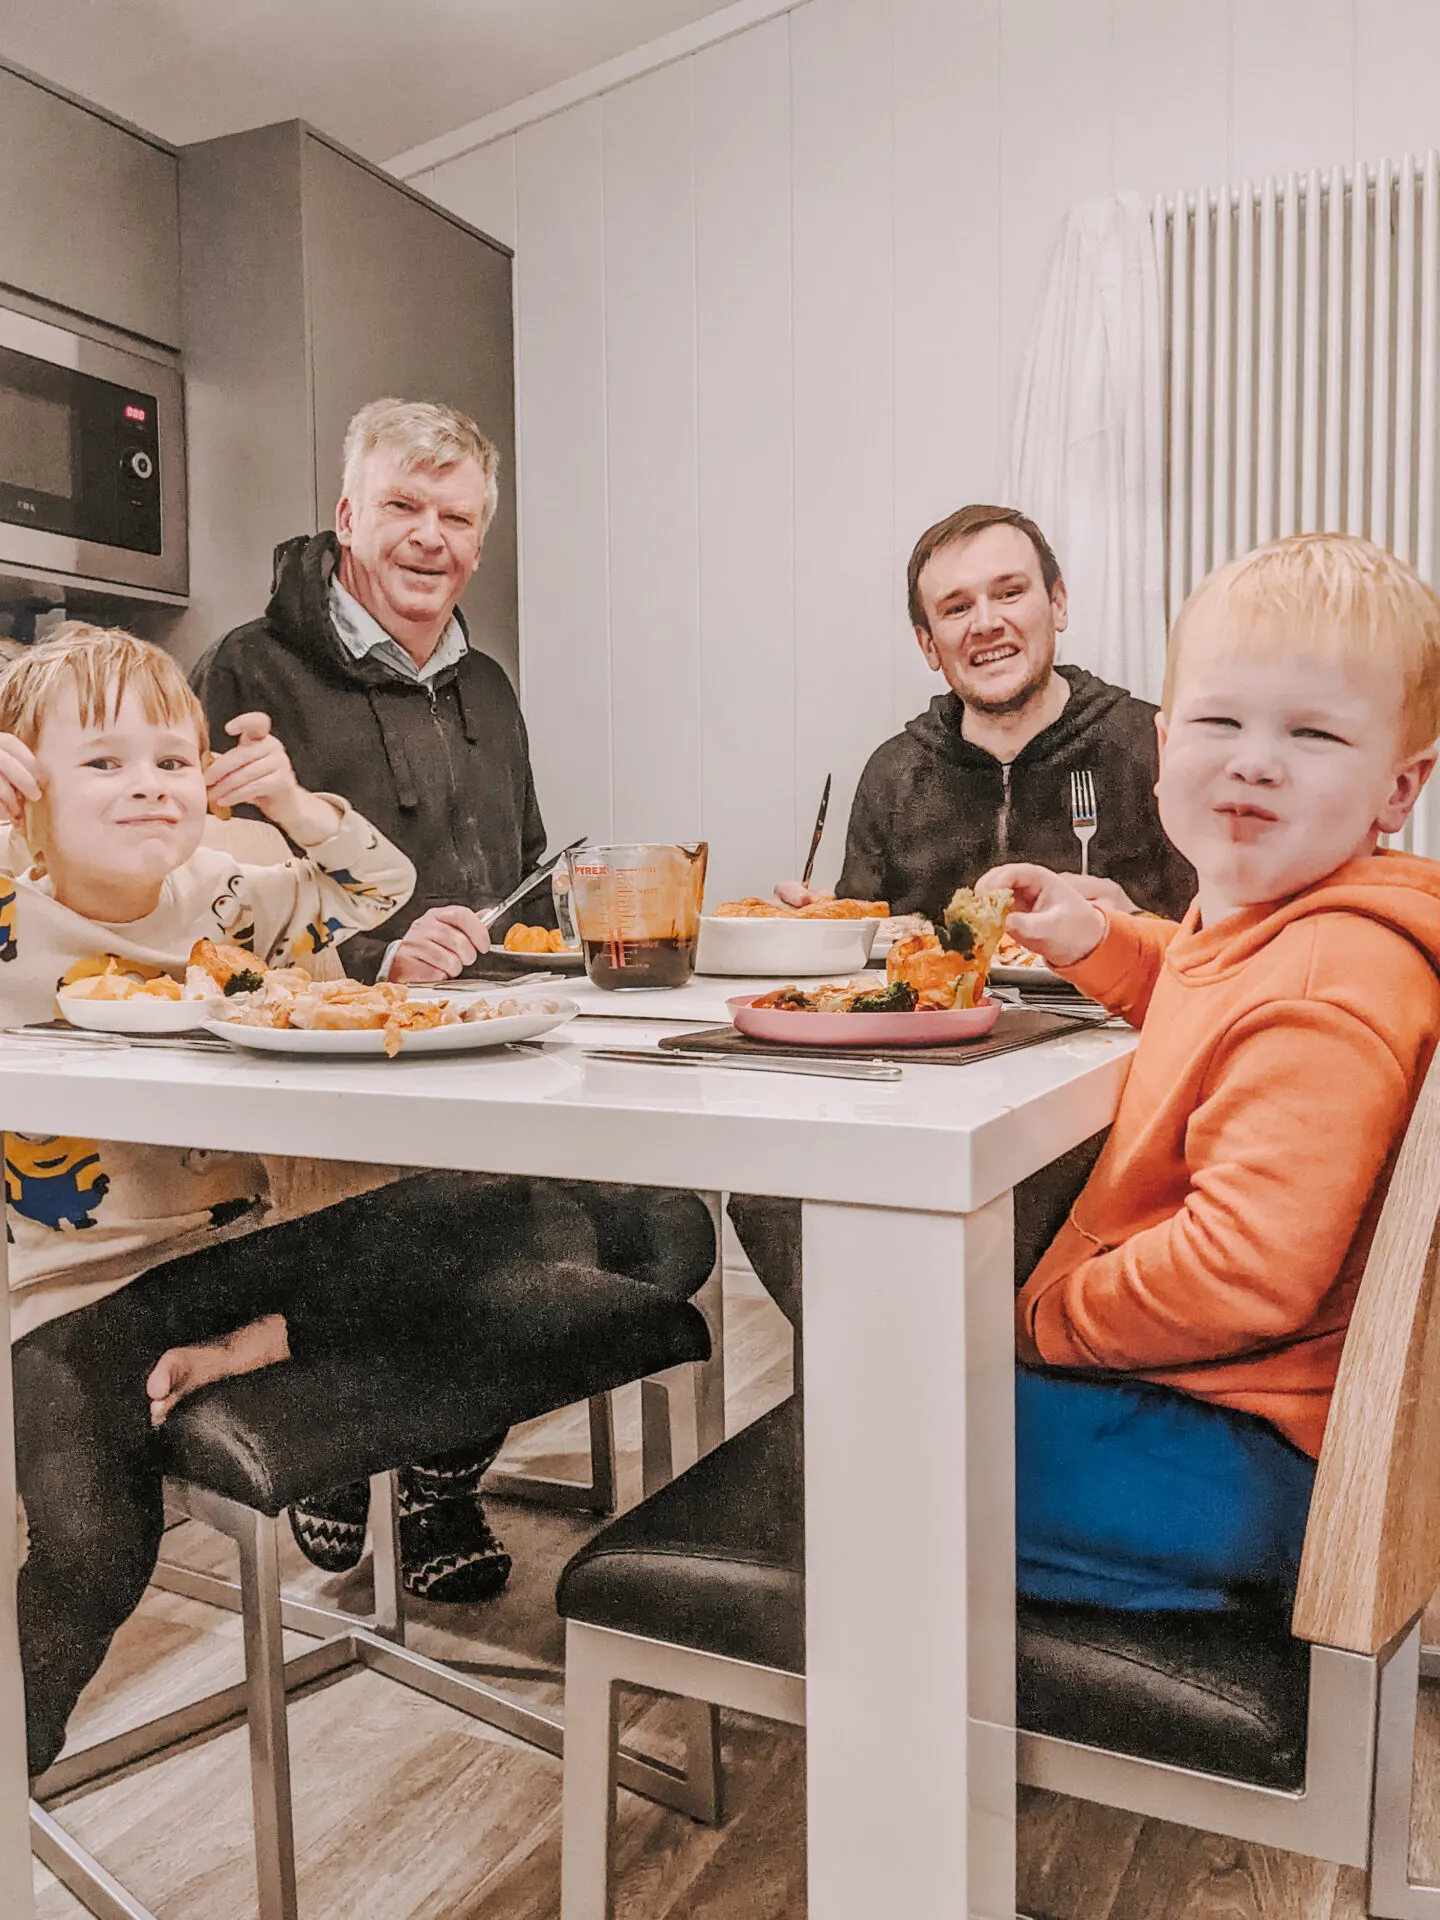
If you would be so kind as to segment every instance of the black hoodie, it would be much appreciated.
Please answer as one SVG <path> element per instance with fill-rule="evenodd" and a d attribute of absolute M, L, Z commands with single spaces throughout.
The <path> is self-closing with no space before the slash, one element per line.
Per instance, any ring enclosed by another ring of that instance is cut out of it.
<path fill-rule="evenodd" d="M 497 661 L 474 649 L 428 684 L 413 682 L 372 656 L 358 661 L 343 646 L 328 615 L 328 589 L 340 551 L 332 532 L 290 539 L 275 550 L 273 592 L 264 617 L 228 633 L 202 660 L 192 676 L 218 751 L 225 744 L 224 723 L 254 709 L 268 713 L 305 787 L 342 795 L 408 855 L 419 874 L 413 898 L 375 933 L 354 935 L 345 946 L 345 964 L 352 976 L 372 979 L 387 947 L 427 908 L 455 903 L 480 908 L 502 899 L 543 856 L 546 841 L 529 762 L 526 729 L 510 682 Z M 554 922 L 548 891 L 540 890 L 523 905 L 526 920 Z M 497 942 L 509 918 L 496 923 Z"/>
<path fill-rule="evenodd" d="M 843 897 L 888 900 L 895 912 L 937 914 L 956 887 L 969 885 L 994 864 L 1023 860 L 1078 874 L 1081 850 L 1070 825 L 1070 774 L 1089 770 L 1094 780 L 1098 829 L 1090 844 L 1089 872 L 1119 882 L 1139 907 L 1179 919 L 1195 893 L 1195 874 L 1163 834 L 1152 793 L 1158 765 L 1154 707 L 1076 667 L 1061 667 L 1071 693 L 1060 717 L 1029 741 L 1009 766 L 962 737 L 963 705 L 949 690 L 874 752 L 861 775 L 852 807 L 839 892 Z"/>

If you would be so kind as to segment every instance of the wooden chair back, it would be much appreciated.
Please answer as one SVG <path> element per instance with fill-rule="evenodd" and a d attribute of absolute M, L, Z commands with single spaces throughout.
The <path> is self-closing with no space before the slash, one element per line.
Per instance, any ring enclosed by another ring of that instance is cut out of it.
<path fill-rule="evenodd" d="M 1440 1310 L 1440 1060 L 1438 1054 L 1426 1074 L 1389 1186 L 1345 1343 L 1315 1484 L 1292 1625 L 1302 1639 L 1364 1654 L 1377 1654 L 1428 1604 L 1440 1586 Z"/>

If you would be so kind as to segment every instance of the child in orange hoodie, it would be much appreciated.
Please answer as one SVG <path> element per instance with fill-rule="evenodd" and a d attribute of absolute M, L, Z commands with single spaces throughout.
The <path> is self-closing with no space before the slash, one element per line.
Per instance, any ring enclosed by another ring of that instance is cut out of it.
<path fill-rule="evenodd" d="M 1408 567 L 1363 540 L 1304 534 L 1274 543 L 1212 574 L 1187 600 L 1172 635 L 1161 715 L 1158 797 L 1163 826 L 1199 875 L 1198 897 L 1181 925 L 1105 911 L 1086 901 L 1070 878 L 1028 865 L 996 869 L 981 884 L 1015 889 L 1014 935 L 1142 1033 L 1114 1127 L 1078 1203 L 1017 1297 L 1017 1505 L 1020 1591 L 1038 1598 L 1137 1608 L 1224 1608 L 1238 1587 L 1293 1592 L 1314 1476 L 1343 1340 L 1393 1159 L 1440 1031 L 1440 864 L 1377 847 L 1403 826 L 1435 764 L 1440 720 L 1440 600 Z"/>

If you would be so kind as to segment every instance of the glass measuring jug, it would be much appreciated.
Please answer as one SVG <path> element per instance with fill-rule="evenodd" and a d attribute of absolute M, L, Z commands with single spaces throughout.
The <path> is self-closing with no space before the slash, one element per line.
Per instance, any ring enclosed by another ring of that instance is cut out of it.
<path fill-rule="evenodd" d="M 625 991 L 684 986 L 694 973 L 708 846 L 702 843 L 640 844 L 582 848 L 567 856 L 573 911 L 590 980 L 599 988 Z"/>

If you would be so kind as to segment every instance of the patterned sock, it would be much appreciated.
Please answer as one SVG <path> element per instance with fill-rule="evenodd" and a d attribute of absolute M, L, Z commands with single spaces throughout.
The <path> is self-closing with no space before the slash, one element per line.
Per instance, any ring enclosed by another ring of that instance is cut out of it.
<path fill-rule="evenodd" d="M 370 1496 L 369 1481 L 360 1480 L 307 1499 L 289 1509 L 291 1531 L 303 1554 L 312 1564 L 330 1573 L 348 1572 L 359 1564 L 364 1548 Z"/>
<path fill-rule="evenodd" d="M 477 1604 L 497 1596 L 507 1583 L 513 1562 L 488 1525 L 479 1493 L 481 1480 L 501 1448 L 504 1434 L 465 1450 L 456 1450 L 402 1470 L 399 1476 L 401 1560 L 404 1589 L 412 1596 L 449 1604 Z"/>

